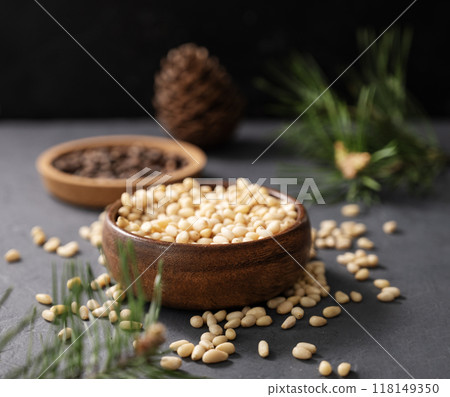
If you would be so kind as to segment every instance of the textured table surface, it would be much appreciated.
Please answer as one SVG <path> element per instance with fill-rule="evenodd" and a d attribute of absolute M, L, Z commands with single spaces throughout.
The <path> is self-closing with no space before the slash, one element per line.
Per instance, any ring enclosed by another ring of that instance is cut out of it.
<path fill-rule="evenodd" d="M 274 325 L 264 328 L 238 329 L 238 337 L 235 342 L 237 351 L 226 363 L 210 366 L 186 360 L 182 368 L 198 376 L 234 378 L 318 378 L 317 365 L 324 358 L 335 366 L 342 361 L 351 362 L 353 370 L 350 377 L 365 378 L 406 378 L 410 375 L 416 378 L 443 378 L 449 376 L 450 340 L 450 259 L 450 188 L 450 174 L 447 170 L 439 179 L 436 191 L 425 198 L 410 198 L 396 194 L 361 214 L 357 219 L 367 224 L 369 237 L 375 242 L 381 265 L 372 272 L 372 278 L 387 278 L 402 290 L 402 298 L 390 304 L 379 303 L 376 298 L 377 290 L 370 281 L 359 283 L 335 261 L 336 250 L 322 251 L 318 254 L 327 264 L 327 276 L 332 290 L 358 290 L 365 296 L 362 304 L 350 303 L 345 306 L 354 319 L 344 313 L 332 320 L 324 328 L 311 328 L 306 319 L 333 302 L 325 298 L 316 308 L 306 310 L 306 316 L 292 329 L 283 331 L 280 327 L 284 317 L 274 314 Z M 151 121 L 117 121 L 56 122 L 0 122 L 0 167 L 1 177 L 0 200 L 0 253 L 14 246 L 21 251 L 24 260 L 15 264 L 8 264 L 0 258 L 0 293 L 10 286 L 14 287 L 12 296 L 0 310 L 0 333 L 6 331 L 35 303 L 34 294 L 51 289 L 51 261 L 61 265 L 63 261 L 34 246 L 29 237 L 30 227 L 39 224 L 51 235 L 61 236 L 66 240 L 79 240 L 81 245 L 80 260 L 93 262 L 95 271 L 99 273 L 104 269 L 96 263 L 97 251 L 78 237 L 78 228 L 95 220 L 99 212 L 74 207 L 55 200 L 43 189 L 34 166 L 35 158 L 47 147 L 67 140 L 95 135 L 128 133 L 163 135 Z M 280 176 L 279 165 L 293 157 L 283 151 L 280 144 L 276 145 L 254 165 L 250 164 L 269 143 L 278 122 L 244 122 L 234 144 L 210 152 L 204 175 L 211 177 L 230 177 L 243 176 L 255 181 L 259 178 Z M 0 377 L 24 361 L 31 331 L 35 339 L 39 333 L 56 332 L 54 328 L 39 317 L 33 331 L 27 329 L 0 353 Z M 189 327 L 189 317 L 196 313 L 163 308 L 161 318 L 168 328 L 168 341 L 185 338 L 196 342 L 203 331 Z M 343 220 L 338 205 L 309 205 L 310 218 L 315 226 L 323 219 Z M 317 345 L 319 350 L 312 360 L 301 362 L 292 357 L 291 350 L 298 341 L 308 341 Z M 393 219 L 399 223 L 400 232 L 387 237 L 381 230 L 382 222 Z M 257 355 L 257 343 L 263 338 L 270 343 L 271 356 L 264 360 Z M 436 128 L 444 146 L 449 150 L 448 123 L 437 123 Z"/>

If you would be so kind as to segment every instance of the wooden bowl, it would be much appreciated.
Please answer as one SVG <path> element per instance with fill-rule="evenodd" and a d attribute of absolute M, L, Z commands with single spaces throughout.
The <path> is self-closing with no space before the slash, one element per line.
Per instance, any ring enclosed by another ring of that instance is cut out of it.
<path fill-rule="evenodd" d="M 311 239 L 310 224 L 305 208 L 294 199 L 269 188 L 270 194 L 278 198 L 288 198 L 289 202 L 295 203 L 299 215 L 294 225 L 289 229 L 274 236 L 276 241 L 270 237 L 256 241 L 222 245 L 209 245 L 162 242 L 134 235 L 120 228 L 115 224 L 117 212 L 121 205 L 120 201 L 115 202 L 108 210 L 103 231 L 103 250 L 107 260 L 108 267 L 113 277 L 118 281 L 125 284 L 118 256 L 118 242 L 125 244 L 130 239 L 134 244 L 138 273 L 148 300 L 151 298 L 159 258 L 163 260 L 163 306 L 186 309 L 213 309 L 249 305 L 267 300 L 281 293 L 293 285 L 302 273 L 301 267 L 291 258 L 289 254 L 304 266 L 309 259 Z"/>
<path fill-rule="evenodd" d="M 118 199 L 126 189 L 126 179 L 91 178 L 74 175 L 60 171 L 53 166 L 53 161 L 62 155 L 72 151 L 90 148 L 108 146 L 126 146 L 137 145 L 160 149 L 177 155 L 186 159 L 187 165 L 175 171 L 170 172 L 171 178 L 167 183 L 179 182 L 187 177 L 198 175 L 206 164 L 206 155 L 201 149 L 194 145 L 182 141 L 178 141 L 197 162 L 192 159 L 174 140 L 150 136 L 132 135 L 114 135 L 112 136 L 100 136 L 70 141 L 51 147 L 40 155 L 37 160 L 36 166 L 41 176 L 44 185 L 51 194 L 64 201 L 78 205 L 97 208 L 104 207 Z"/>

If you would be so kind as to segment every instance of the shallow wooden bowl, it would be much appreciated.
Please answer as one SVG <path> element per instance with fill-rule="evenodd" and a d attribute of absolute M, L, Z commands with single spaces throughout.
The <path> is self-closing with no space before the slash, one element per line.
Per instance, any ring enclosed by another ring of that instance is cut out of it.
<path fill-rule="evenodd" d="M 124 283 L 118 256 L 118 242 L 125 244 L 128 240 L 133 241 L 136 255 L 137 268 L 146 296 L 150 299 L 159 258 L 163 259 L 163 306 L 186 309 L 214 309 L 254 304 L 274 297 L 293 285 L 301 274 L 302 270 L 292 257 L 304 266 L 308 261 L 311 241 L 310 224 L 305 208 L 288 195 L 289 202 L 295 203 L 299 215 L 295 224 L 289 229 L 275 236 L 276 241 L 270 237 L 252 242 L 247 242 L 224 245 L 203 245 L 162 242 L 137 236 L 121 229 L 115 223 L 117 212 L 121 205 L 120 200 L 109 207 L 103 230 L 103 248 L 111 274 L 117 281 Z M 269 189 L 272 195 L 279 198 L 286 197 L 279 192 Z"/>
<path fill-rule="evenodd" d="M 125 146 L 138 145 L 160 149 L 166 152 L 176 154 L 186 159 L 187 165 L 175 171 L 170 172 L 171 178 L 167 183 L 179 182 L 187 177 L 198 175 L 206 164 L 206 155 L 201 149 L 194 145 L 182 141 L 178 141 L 197 162 L 192 159 L 176 142 L 171 139 L 150 136 L 132 135 L 114 135 L 112 136 L 100 136 L 70 141 L 51 147 L 40 155 L 37 160 L 36 165 L 44 185 L 49 192 L 58 198 L 69 203 L 94 208 L 104 207 L 118 199 L 126 189 L 126 179 L 91 178 L 78 176 L 63 172 L 57 169 L 53 165 L 54 160 L 64 154 L 77 150 L 106 146 Z"/>

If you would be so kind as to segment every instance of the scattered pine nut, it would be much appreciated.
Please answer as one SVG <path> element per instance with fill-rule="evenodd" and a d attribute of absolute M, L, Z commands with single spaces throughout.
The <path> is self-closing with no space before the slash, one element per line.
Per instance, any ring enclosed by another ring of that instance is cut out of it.
<path fill-rule="evenodd" d="M 60 245 L 60 239 L 56 237 L 51 237 L 44 245 L 43 247 L 46 252 L 56 252 L 57 249 Z"/>
<path fill-rule="evenodd" d="M 216 317 L 217 322 L 223 322 L 221 321 L 225 320 L 227 314 L 226 310 L 220 310 L 214 314 L 215 319 Z"/>
<path fill-rule="evenodd" d="M 225 323 L 224 328 L 225 329 L 234 328 L 238 328 L 241 324 L 241 319 L 240 319 L 237 317 L 235 317 Z"/>
<path fill-rule="evenodd" d="M 265 308 L 261 307 L 254 307 L 247 311 L 247 312 L 245 315 L 245 316 L 250 315 L 256 316 L 255 317 L 257 320 L 258 318 L 266 315 L 266 311 Z"/>
<path fill-rule="evenodd" d="M 388 287 L 390 286 L 390 282 L 388 280 L 384 279 L 375 279 L 373 283 L 375 287 L 379 288 L 380 289 L 384 289 L 382 288 Z"/>
<path fill-rule="evenodd" d="M 226 361 L 228 358 L 228 354 L 225 352 L 220 350 L 214 349 L 213 349 L 206 351 L 202 358 L 202 361 L 207 364 L 211 364 Z"/>
<path fill-rule="evenodd" d="M 66 341 L 71 339 L 72 335 L 72 329 L 68 327 L 67 327 L 63 329 L 58 333 L 58 338 L 63 341 Z"/>
<path fill-rule="evenodd" d="M 343 377 L 347 377 L 350 372 L 351 368 L 351 364 L 346 362 L 344 362 L 338 365 L 340 366 L 337 367 L 337 371 L 340 376 Z"/>
<path fill-rule="evenodd" d="M 131 320 L 132 314 L 131 310 L 129 309 L 124 309 L 120 311 L 120 320 L 124 321 L 129 320 Z"/>
<path fill-rule="evenodd" d="M 282 324 L 281 327 L 283 329 L 289 329 L 295 326 L 297 320 L 296 319 L 293 315 L 289 316 L 288 316 Z"/>
<path fill-rule="evenodd" d="M 309 324 L 314 327 L 321 327 L 326 325 L 327 324 L 327 320 L 323 317 L 319 316 L 312 316 L 309 320 Z"/>
<path fill-rule="evenodd" d="M 304 317 L 304 312 L 303 308 L 299 307 L 295 307 L 291 310 L 291 314 L 298 320 L 299 320 Z"/>
<path fill-rule="evenodd" d="M 55 316 L 56 317 L 54 312 L 50 310 L 45 310 L 42 312 L 42 316 L 46 321 L 51 322 L 53 322 L 55 320 Z"/>
<path fill-rule="evenodd" d="M 290 313 L 293 307 L 294 306 L 292 302 L 288 300 L 285 300 L 285 301 L 278 305 L 276 309 L 277 313 L 280 314 L 285 314 Z"/>
<path fill-rule="evenodd" d="M 212 341 L 216 335 L 215 335 L 210 332 L 206 332 L 202 334 L 200 338 L 201 340 L 205 340 Z"/>
<path fill-rule="evenodd" d="M 21 258 L 20 252 L 18 250 L 14 249 L 9 249 L 4 256 L 4 259 L 9 263 L 11 263 L 19 261 Z"/>
<path fill-rule="evenodd" d="M 228 339 L 229 340 L 234 340 L 236 337 L 236 331 L 234 329 L 230 328 L 226 330 L 225 335 Z"/>
<path fill-rule="evenodd" d="M 241 310 L 243 311 L 241 311 L 244 316 L 248 313 L 247 312 L 252 308 L 250 306 L 246 306 Z"/>
<path fill-rule="evenodd" d="M 213 324 L 213 325 L 209 327 L 209 331 L 213 334 L 217 336 L 217 335 L 221 335 L 223 334 L 223 330 L 221 326 L 217 324 Z"/>
<path fill-rule="evenodd" d="M 317 302 L 313 299 L 311 297 L 305 296 L 300 299 L 300 305 L 303 307 L 308 308 L 313 307 L 317 305 Z"/>
<path fill-rule="evenodd" d="M 203 347 L 205 350 L 206 351 L 212 349 L 214 349 L 214 346 L 212 342 L 208 340 L 204 339 L 202 340 L 200 340 L 199 345 Z"/>
<path fill-rule="evenodd" d="M 81 228 L 80 226 L 79 233 L 80 237 L 86 240 L 89 240 L 90 238 L 90 228 L 87 226 L 82 226 Z"/>
<path fill-rule="evenodd" d="M 382 228 L 383 228 L 384 233 L 389 234 L 393 234 L 397 229 L 397 222 L 393 221 L 388 221 L 384 223 Z"/>
<path fill-rule="evenodd" d="M 361 249 L 366 249 L 370 250 L 374 248 L 374 244 L 372 241 L 365 237 L 362 237 L 358 239 L 357 242 L 358 247 L 363 248 Z"/>
<path fill-rule="evenodd" d="M 197 361 L 201 359 L 206 351 L 208 350 L 200 344 L 198 345 L 196 345 L 193 350 L 191 355 L 191 359 L 194 361 Z"/>
<path fill-rule="evenodd" d="M 336 291 L 335 294 L 335 298 L 338 303 L 343 304 L 348 303 L 350 300 L 349 296 L 345 293 L 341 291 Z"/>
<path fill-rule="evenodd" d="M 361 302 L 363 298 L 362 294 L 356 291 L 351 291 L 350 293 L 350 297 L 353 302 L 357 303 Z"/>
<path fill-rule="evenodd" d="M 118 316 L 116 311 L 114 310 L 113 310 L 109 312 L 109 319 L 112 324 L 116 323 L 118 320 Z"/>
<path fill-rule="evenodd" d="M 51 305 L 53 301 L 52 300 L 51 296 L 47 294 L 37 294 L 35 297 L 38 302 L 45 305 Z"/>
<path fill-rule="evenodd" d="M 92 311 L 92 315 L 97 318 L 107 317 L 109 315 L 109 311 L 103 307 L 98 307 L 100 308 L 95 309 Z"/>
<path fill-rule="evenodd" d="M 382 289 L 382 292 L 387 292 L 393 294 L 395 298 L 399 297 L 401 294 L 400 289 L 396 287 L 392 286 L 389 286 Z"/>
<path fill-rule="evenodd" d="M 207 321 L 206 322 L 208 327 L 213 326 L 211 325 L 217 324 L 217 320 L 214 316 L 213 314 L 209 314 L 207 317 Z"/>
<path fill-rule="evenodd" d="M 344 206 L 341 209 L 341 214 L 346 217 L 354 217 L 360 214 L 360 209 L 359 205 L 355 204 L 349 204 Z"/>
<path fill-rule="evenodd" d="M 258 353 L 260 356 L 260 357 L 264 358 L 268 357 L 269 353 L 269 347 L 268 343 L 264 340 L 261 340 L 258 344 Z"/>
<path fill-rule="evenodd" d="M 67 288 L 70 290 L 72 290 L 74 287 L 82 285 L 81 284 L 81 278 L 79 277 L 73 277 L 67 281 Z"/>
<path fill-rule="evenodd" d="M 367 280 L 370 277 L 370 273 L 368 269 L 367 268 L 363 268 L 359 270 L 355 273 L 355 279 L 359 281 L 363 281 Z"/>
<path fill-rule="evenodd" d="M 294 347 L 292 351 L 292 355 L 296 358 L 302 360 L 307 360 L 311 358 L 312 356 L 312 352 L 304 347 L 305 346 L 300 346 L 298 345 Z"/>
<path fill-rule="evenodd" d="M 278 305 L 285 301 L 286 299 L 285 297 L 279 296 L 280 297 L 273 298 L 266 302 L 267 306 L 267 307 L 271 309 L 275 309 Z"/>
<path fill-rule="evenodd" d="M 216 350 L 222 351 L 230 355 L 234 353 L 235 353 L 235 347 L 233 343 L 229 342 L 225 342 L 220 344 L 216 347 Z"/>
<path fill-rule="evenodd" d="M 250 314 L 246 314 L 246 315 L 241 321 L 241 326 L 244 327 L 251 327 L 255 325 L 256 323 L 256 318 L 254 315 Z"/>
<path fill-rule="evenodd" d="M 191 355 L 194 349 L 194 344 L 190 343 L 186 343 L 178 347 L 177 352 L 178 355 L 183 358 L 188 357 Z"/>
<path fill-rule="evenodd" d="M 226 317 L 226 320 L 229 321 L 233 319 L 233 318 L 237 318 L 242 319 L 244 316 L 243 312 L 239 311 L 233 311 L 235 312 L 228 313 Z M 204 319 L 205 321 L 205 318 Z"/>
<path fill-rule="evenodd" d="M 193 316 L 192 318 L 191 316 L 190 322 L 191 326 L 195 328 L 201 328 L 203 325 L 203 320 L 201 316 Z"/>
<path fill-rule="evenodd" d="M 178 348 L 184 344 L 191 343 L 187 340 L 177 340 L 179 341 L 172 342 L 169 346 L 169 348 L 173 351 L 177 351 Z"/>
<path fill-rule="evenodd" d="M 167 356 L 163 356 L 160 361 L 160 364 L 163 369 L 174 371 L 179 369 L 181 367 L 182 363 L 182 362 L 181 358 L 177 357 Z"/>
<path fill-rule="evenodd" d="M 79 246 L 77 242 L 73 241 L 72 241 L 63 246 L 58 247 L 56 251 L 57 255 L 61 256 L 62 257 L 72 257 L 77 254 L 79 250 Z"/>
<path fill-rule="evenodd" d="M 395 300 L 395 295 L 390 292 L 386 291 L 382 291 L 377 295 L 377 299 L 383 302 L 391 302 L 391 301 Z"/>
<path fill-rule="evenodd" d="M 228 341 L 228 338 L 224 335 L 220 335 L 215 337 L 214 338 L 212 341 L 213 345 L 216 346 L 217 346 Z"/>
<path fill-rule="evenodd" d="M 88 320 L 89 320 L 89 311 L 88 307 L 83 305 L 83 306 L 80 307 L 79 312 L 80 318 L 85 321 Z"/>
<path fill-rule="evenodd" d="M 59 315 L 63 314 L 67 311 L 67 307 L 65 305 L 59 304 L 51 307 L 50 309 L 55 315 Z"/>
<path fill-rule="evenodd" d="M 271 325 L 273 321 L 271 317 L 268 315 L 260 317 L 256 320 L 256 325 L 259 326 L 267 326 Z"/>
<path fill-rule="evenodd" d="M 324 376 L 329 376 L 332 372 L 332 368 L 331 364 L 327 361 L 323 360 L 319 365 L 319 373 Z"/>
<path fill-rule="evenodd" d="M 341 308 L 338 306 L 329 306 L 325 308 L 324 308 L 322 313 L 324 317 L 328 318 L 332 318 L 336 317 L 341 314 Z"/>
<path fill-rule="evenodd" d="M 103 266 L 107 265 L 106 264 L 106 259 L 104 255 L 102 254 L 100 255 L 99 255 L 98 259 L 98 263 Z"/>
<path fill-rule="evenodd" d="M 71 310 L 73 314 L 77 314 L 79 310 L 79 304 L 75 301 L 74 300 L 71 304 Z"/>
<path fill-rule="evenodd" d="M 130 331 L 134 331 L 142 329 L 143 325 L 142 323 L 134 321 L 122 321 L 119 323 L 119 327 L 123 330 Z"/>
<path fill-rule="evenodd" d="M 94 299 L 90 299 L 89 301 L 88 299 L 86 306 L 92 311 L 100 307 L 100 304 Z"/>
<path fill-rule="evenodd" d="M 352 274 L 356 274 L 360 269 L 360 266 L 358 265 L 354 262 L 351 262 L 346 265 L 346 267 L 347 271 Z"/>
<path fill-rule="evenodd" d="M 306 342 L 299 342 L 296 346 L 298 347 L 302 347 L 307 350 L 308 350 L 313 354 L 315 354 L 317 351 L 317 347 L 313 344 Z"/>

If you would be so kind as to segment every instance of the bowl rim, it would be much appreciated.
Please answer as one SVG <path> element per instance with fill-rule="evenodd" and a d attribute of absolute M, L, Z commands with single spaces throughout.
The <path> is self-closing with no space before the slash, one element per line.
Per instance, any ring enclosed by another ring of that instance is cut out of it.
<path fill-rule="evenodd" d="M 189 249 L 196 249 L 208 247 L 210 249 L 228 249 L 224 247 L 236 247 L 256 245 L 266 241 L 274 240 L 279 244 L 277 237 L 280 237 L 290 233 L 304 225 L 309 219 L 305 207 L 296 199 L 289 195 L 280 192 L 272 188 L 266 187 L 271 196 L 278 198 L 286 198 L 289 203 L 295 204 L 298 214 L 296 222 L 289 228 L 280 233 L 257 240 L 237 243 L 221 244 L 204 244 L 182 243 L 161 241 L 136 235 L 121 228 L 115 223 L 117 212 L 121 205 L 121 200 L 119 199 L 109 205 L 106 211 L 105 222 L 117 233 L 134 240 L 149 244 L 165 247 L 173 246 L 186 248 Z"/>
<path fill-rule="evenodd" d="M 146 135 L 103 135 L 78 139 L 64 142 L 50 147 L 40 154 L 36 161 L 36 167 L 41 176 L 53 179 L 59 182 L 88 187 L 109 188 L 121 188 L 125 186 L 127 178 L 116 179 L 106 178 L 92 178 L 75 175 L 61 171 L 53 166 L 53 161 L 62 155 L 72 151 L 95 147 L 110 146 L 122 146 L 141 145 L 147 147 L 153 146 L 169 152 L 174 152 L 184 158 L 188 162 L 185 166 L 170 173 L 173 181 L 178 180 L 188 176 L 198 174 L 205 166 L 207 161 L 207 157 L 204 151 L 197 146 L 184 141 L 178 140 L 174 141 L 169 138 Z M 183 149 L 183 147 L 189 152 L 190 156 Z M 199 163 L 197 163 L 190 157 L 192 156 Z"/>

